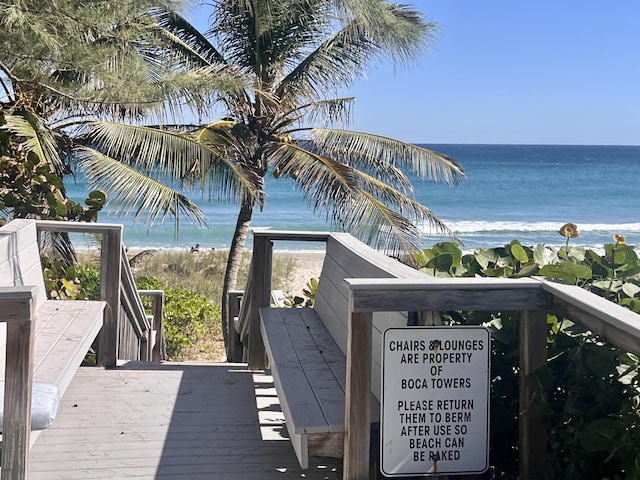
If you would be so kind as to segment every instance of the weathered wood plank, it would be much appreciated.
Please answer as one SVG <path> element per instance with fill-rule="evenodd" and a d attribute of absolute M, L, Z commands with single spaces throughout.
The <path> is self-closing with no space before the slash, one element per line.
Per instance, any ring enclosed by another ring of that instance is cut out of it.
<path fill-rule="evenodd" d="M 345 278 L 373 277 L 378 278 L 392 278 L 397 275 L 408 277 L 425 278 L 425 275 L 384 255 L 346 234 L 333 234 L 327 243 L 326 253 L 314 307 L 344 355 L 347 349 L 347 319 L 349 315 L 348 299 L 349 291 L 348 285 L 344 283 Z M 372 359 L 371 378 L 372 392 L 380 400 L 381 369 L 381 335 L 387 328 L 405 326 L 407 322 L 406 312 L 374 313 L 372 329 Z"/>
<path fill-rule="evenodd" d="M 104 302 L 72 301 L 61 301 L 47 300 L 36 314 L 36 337 L 34 347 L 34 379 L 40 381 L 56 384 L 60 390 L 64 391 L 97 335 L 102 327 Z"/>
<path fill-rule="evenodd" d="M 540 280 L 543 290 L 553 295 L 550 310 L 578 322 L 593 332 L 603 337 L 613 344 L 630 352 L 640 355 L 640 325 L 637 314 L 623 307 L 576 286 L 560 284 L 544 280 Z"/>
<path fill-rule="evenodd" d="M 357 292 L 354 298 L 354 311 L 396 311 L 400 310 L 423 311 L 468 310 L 540 310 L 548 308 L 550 304 L 550 296 L 540 286 L 540 282 L 533 279 L 456 278 L 454 279 L 441 279 L 435 284 L 432 279 L 427 280 L 415 279 L 345 279 L 352 291 Z"/>
<path fill-rule="evenodd" d="M 33 286 L 11 287 L 0 287 L 0 309 L 2 322 L 22 321 L 30 316 L 32 309 L 36 309 L 32 302 L 39 290 L 38 286 L 32 285 Z"/>
<path fill-rule="evenodd" d="M 329 232 L 295 231 L 266 230 L 254 229 L 252 232 L 254 238 L 258 238 L 264 241 L 270 242 L 277 241 L 292 241 L 315 242 L 326 242 L 327 238 L 332 234 Z"/>
<path fill-rule="evenodd" d="M 353 313 L 350 317 L 350 326 L 348 336 L 347 371 L 347 392 L 345 402 L 345 424 L 346 428 L 345 437 L 343 471 L 343 480 L 369 480 L 370 420 L 370 374 L 371 364 L 370 360 L 371 336 L 371 313 Z"/>
<path fill-rule="evenodd" d="M 122 225 L 119 229 L 108 230 L 102 233 L 101 254 L 101 270 L 100 285 L 101 299 L 105 300 L 108 307 L 105 311 L 103 328 L 100 335 L 100 340 L 97 357 L 97 362 L 102 365 L 115 368 L 118 355 L 117 347 L 118 331 L 118 314 L 120 310 L 120 290 L 122 239 Z"/>
<path fill-rule="evenodd" d="M 33 354 L 35 310 L 34 304 L 30 314 L 23 322 L 10 322 L 7 326 L 6 363 L 4 401 L 2 463 L 2 469 L 0 476 L 1 480 L 19 480 L 28 478 L 29 464 L 29 443 L 31 427 L 31 406 L 33 371 Z"/>
<path fill-rule="evenodd" d="M 545 312 L 523 311 L 520 317 L 520 367 L 519 394 L 520 414 L 519 418 L 520 454 L 520 480 L 533 480 L 540 477 L 539 466 L 543 463 L 546 456 L 546 430 L 539 418 L 534 418 L 529 414 L 531 404 L 534 400 L 535 393 L 526 380 L 527 377 L 546 365 L 547 359 L 546 351 L 547 341 L 547 316 Z"/>
<path fill-rule="evenodd" d="M 309 380 L 300 366 L 300 360 L 297 355 L 294 341 L 290 338 L 281 315 L 281 309 L 260 309 L 262 320 L 261 324 L 267 352 L 272 362 L 271 368 L 283 410 L 291 428 L 290 433 L 300 434 L 309 431 L 328 431 L 327 420 L 323 413 L 316 396 L 310 385 Z"/>
<path fill-rule="evenodd" d="M 263 369 L 268 367 L 268 363 L 263 343 L 260 324 L 259 309 L 265 307 L 269 307 L 271 284 L 273 246 L 271 242 L 268 238 L 258 235 L 254 240 L 252 259 L 256 260 L 252 263 L 251 270 L 251 288 L 252 296 L 249 306 L 249 345 L 247 353 L 247 357 L 249 368 L 256 369 Z"/>
<path fill-rule="evenodd" d="M 58 478 L 100 479 L 117 477 L 123 479 L 190 479 L 259 478 L 263 480 L 298 479 L 302 476 L 310 480 L 340 479 L 340 461 L 310 458 L 309 469 L 302 471 L 289 440 L 284 436 L 279 440 L 266 440 L 262 435 L 256 408 L 257 400 L 268 394 L 270 399 L 263 408 L 268 412 L 278 408 L 277 397 L 272 397 L 273 388 L 270 377 L 245 370 L 247 366 L 228 364 L 149 364 L 130 362 L 116 369 L 82 367 L 67 390 L 55 424 L 42 433 L 32 451 L 30 480 Z M 144 418 L 136 419 L 135 413 L 126 414 L 135 406 L 134 410 L 149 412 Z M 163 423 L 152 421 L 154 416 Z"/>
<path fill-rule="evenodd" d="M 346 367 L 345 358 L 327 331 L 322 325 L 322 321 L 313 310 L 304 308 L 305 314 L 300 313 L 303 309 L 284 309 L 277 309 L 288 337 L 291 341 L 291 346 L 299 363 L 302 372 L 308 381 L 310 388 L 325 419 L 325 424 L 316 430 L 317 426 L 313 424 L 305 425 L 296 424 L 297 429 L 303 428 L 307 432 L 340 432 L 344 431 L 344 384 L 339 383 L 333 369 L 345 371 Z M 297 396 L 296 384 L 292 384 L 284 391 Z M 279 339 L 271 337 L 269 341 L 271 344 Z M 291 401 L 298 402 L 295 396 Z M 341 361 L 342 366 L 335 365 Z M 310 331 L 313 326 L 313 335 Z"/>

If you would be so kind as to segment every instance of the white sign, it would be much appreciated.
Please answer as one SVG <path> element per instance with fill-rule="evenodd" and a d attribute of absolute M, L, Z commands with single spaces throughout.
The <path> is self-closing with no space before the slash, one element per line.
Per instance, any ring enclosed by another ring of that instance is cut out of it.
<path fill-rule="evenodd" d="M 394 328 L 385 331 L 383 341 L 381 437 L 381 472 L 388 476 L 456 474 L 480 474 L 488 468 L 489 402 L 491 337 L 488 328 L 471 326 L 448 327 L 416 327 Z"/>

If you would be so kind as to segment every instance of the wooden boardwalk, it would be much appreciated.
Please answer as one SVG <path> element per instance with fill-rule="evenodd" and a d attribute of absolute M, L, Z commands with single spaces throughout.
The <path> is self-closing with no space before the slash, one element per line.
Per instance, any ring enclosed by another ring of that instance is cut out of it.
<path fill-rule="evenodd" d="M 95 479 L 229 480 L 234 479 L 341 479 L 341 460 L 313 459 L 308 470 L 300 470 L 292 445 L 286 437 L 286 429 L 271 377 L 261 372 L 247 371 L 245 365 L 221 363 L 154 363 L 132 362 L 111 370 L 95 367 L 82 367 L 77 373 L 62 400 L 60 411 L 53 426 L 40 435 L 31 451 L 30 480 Z"/>

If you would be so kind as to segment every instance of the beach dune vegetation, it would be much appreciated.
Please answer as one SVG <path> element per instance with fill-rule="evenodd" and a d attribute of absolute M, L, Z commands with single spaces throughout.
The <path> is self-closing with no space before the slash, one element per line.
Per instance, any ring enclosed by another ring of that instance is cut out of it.
<path fill-rule="evenodd" d="M 547 364 L 523 380 L 516 360 L 520 350 L 519 330 L 521 311 L 483 312 L 441 311 L 444 323 L 450 325 L 486 325 L 492 332 L 491 387 L 490 474 L 485 478 L 518 479 L 518 419 L 523 407 L 518 403 L 519 382 L 525 381 L 536 389 L 535 399 L 529 407 L 530 411 L 547 429 L 547 452 L 545 465 L 540 466 L 539 477 L 575 480 L 590 478 L 640 478 L 640 433 L 637 427 L 640 416 L 640 358 L 612 345 L 605 339 L 568 318 L 552 314 L 547 315 Z M 514 278 L 541 276 L 560 282 L 579 286 L 640 314 L 640 261 L 634 246 L 627 244 L 625 235 L 615 234 L 612 243 L 605 244 L 602 252 L 567 244 L 557 249 L 541 244 L 534 247 L 523 245 L 516 239 L 501 247 L 479 249 L 464 254 L 454 242 L 442 242 L 423 250 L 417 257 L 425 274 L 445 278 L 474 277 L 491 277 Z M 579 236 L 576 224 L 565 224 L 559 234 L 570 239 Z"/>
<path fill-rule="evenodd" d="M 199 186 L 210 199 L 238 203 L 239 209 L 226 270 L 223 297 L 223 329 L 226 334 L 228 315 L 226 292 L 236 287 L 240 263 L 253 212 L 263 208 L 266 199 L 265 176 L 291 179 L 312 210 L 325 217 L 338 229 L 348 231 L 371 245 L 395 254 L 421 247 L 422 232 L 419 227 L 429 225 L 439 233 L 454 235 L 429 208 L 415 201 L 408 173 L 416 173 L 422 178 L 454 184 L 465 178 L 463 169 L 452 157 L 384 136 L 347 130 L 354 99 L 340 94 L 364 76 L 369 67 L 384 59 L 399 67 L 414 63 L 433 42 L 437 26 L 409 5 L 380 0 L 214 0 L 208 31 L 203 34 L 178 14 L 158 11 L 157 19 L 172 47 L 166 52 L 159 48 L 146 54 L 156 60 L 169 58 L 194 75 L 215 72 L 237 79 L 234 88 L 222 89 L 208 98 L 214 103 L 198 113 L 217 117 L 214 122 L 193 126 L 170 127 L 94 122 L 90 150 L 84 156 L 84 167 L 93 179 L 94 185 L 110 192 L 120 201 L 120 211 L 149 213 L 151 219 L 181 214 L 172 197 L 157 193 L 158 178 Z"/>

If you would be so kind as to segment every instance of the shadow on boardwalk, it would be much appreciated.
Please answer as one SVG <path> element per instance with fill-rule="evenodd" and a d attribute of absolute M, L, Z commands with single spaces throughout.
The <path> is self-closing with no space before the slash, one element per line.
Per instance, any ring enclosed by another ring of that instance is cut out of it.
<path fill-rule="evenodd" d="M 132 362 L 111 371 L 96 367 L 84 367 L 79 370 L 62 400 L 61 409 L 53 427 L 41 434 L 32 450 L 30 479 L 178 479 L 182 480 L 271 479 L 341 479 L 341 464 L 339 460 L 316 459 L 308 470 L 301 470 L 290 442 L 286 437 L 286 430 L 271 377 L 261 372 L 246 371 L 244 365 L 218 363 L 214 364 L 172 363 L 159 364 Z"/>

